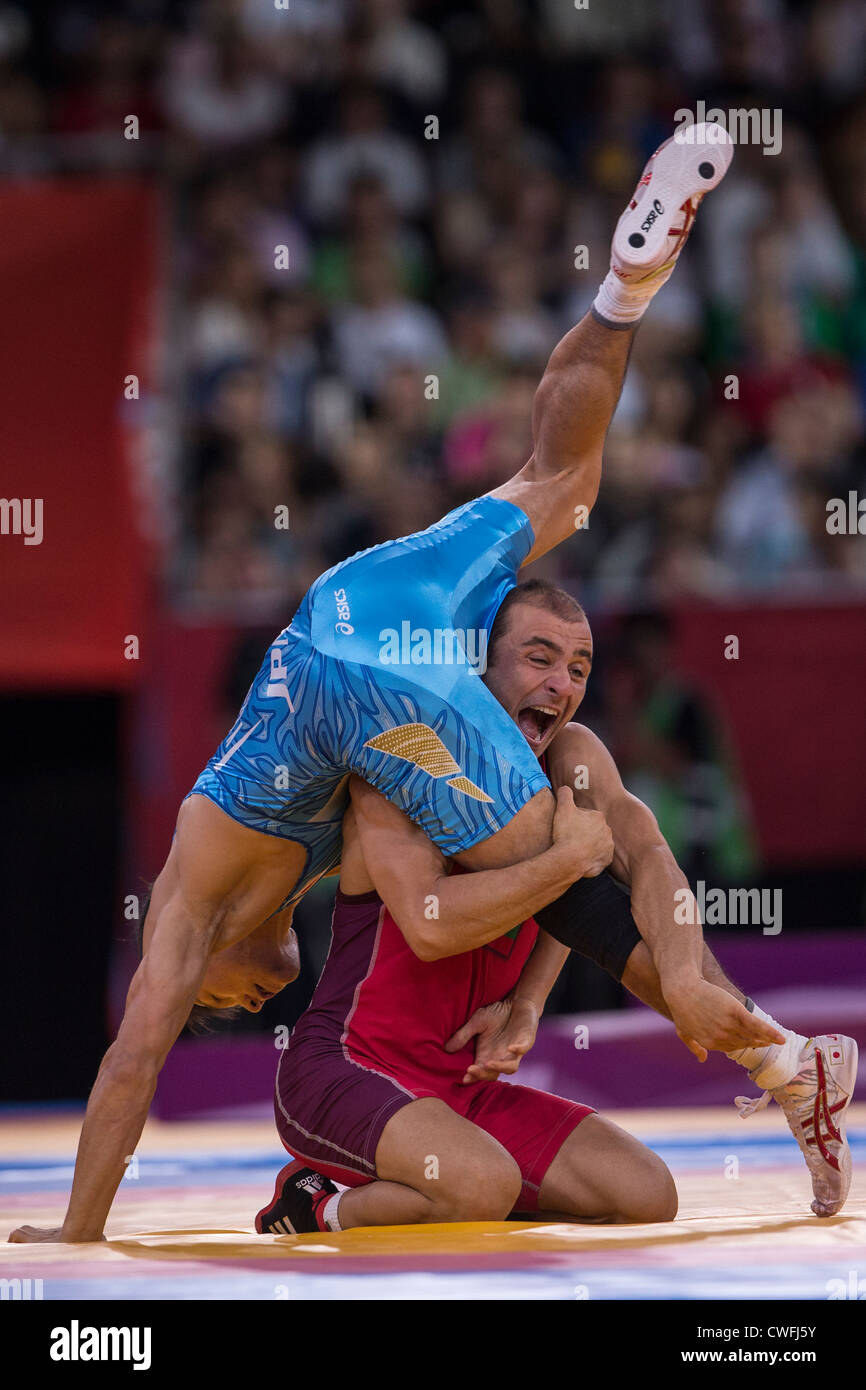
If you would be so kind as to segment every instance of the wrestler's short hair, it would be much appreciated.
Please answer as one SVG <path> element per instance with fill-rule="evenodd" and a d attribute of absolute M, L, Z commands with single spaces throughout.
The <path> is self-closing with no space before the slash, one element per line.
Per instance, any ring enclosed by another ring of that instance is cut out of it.
<path fill-rule="evenodd" d="M 517 585 L 509 591 L 498 610 L 491 628 L 488 643 L 488 666 L 494 658 L 496 643 L 507 631 L 510 612 L 519 604 L 529 604 L 551 612 L 564 621 L 573 623 L 587 621 L 585 611 L 579 602 L 563 588 L 547 580 L 534 578 Z"/>

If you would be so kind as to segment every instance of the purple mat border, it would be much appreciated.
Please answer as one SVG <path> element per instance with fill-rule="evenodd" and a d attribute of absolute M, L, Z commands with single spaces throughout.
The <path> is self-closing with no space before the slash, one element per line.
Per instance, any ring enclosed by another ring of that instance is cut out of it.
<path fill-rule="evenodd" d="M 727 1104 L 736 1091 L 750 1090 L 748 1079 L 732 1070 L 732 1063 L 716 1053 L 700 1065 L 678 1040 L 669 1024 L 638 1004 L 620 1011 L 550 1019 L 542 1025 L 535 1047 L 520 1069 L 518 1080 L 603 1109 Z M 836 932 L 787 938 L 780 936 L 744 941 L 709 935 L 710 944 L 733 979 L 784 1024 L 805 1033 L 831 1031 L 853 1034 L 866 1052 L 866 943 L 862 934 Z M 171 1052 L 161 1075 L 153 1109 L 162 1120 L 204 1118 L 230 1109 L 265 1118 L 270 1114 L 278 1051 L 272 1040 L 260 1037 L 181 1040 Z M 587 1048 L 575 1047 L 575 1028 L 582 1023 L 589 1027 Z"/>

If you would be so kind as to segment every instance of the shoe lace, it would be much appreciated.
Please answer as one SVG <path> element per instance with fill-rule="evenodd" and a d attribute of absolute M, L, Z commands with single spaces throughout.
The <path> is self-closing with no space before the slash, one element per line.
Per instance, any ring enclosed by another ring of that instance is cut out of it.
<path fill-rule="evenodd" d="M 762 1109 L 768 1106 L 771 1098 L 771 1091 L 764 1091 L 760 1096 L 754 1098 L 739 1096 L 734 1099 L 740 1118 L 745 1119 Z"/>

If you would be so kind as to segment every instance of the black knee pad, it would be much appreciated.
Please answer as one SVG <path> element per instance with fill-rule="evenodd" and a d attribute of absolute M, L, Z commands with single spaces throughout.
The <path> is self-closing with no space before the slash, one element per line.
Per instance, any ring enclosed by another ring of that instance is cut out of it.
<path fill-rule="evenodd" d="M 564 945 L 595 962 L 617 980 L 621 980 L 628 958 L 641 937 L 632 915 L 630 895 L 606 870 L 596 877 L 579 879 L 560 898 L 533 915 L 539 926 Z"/>

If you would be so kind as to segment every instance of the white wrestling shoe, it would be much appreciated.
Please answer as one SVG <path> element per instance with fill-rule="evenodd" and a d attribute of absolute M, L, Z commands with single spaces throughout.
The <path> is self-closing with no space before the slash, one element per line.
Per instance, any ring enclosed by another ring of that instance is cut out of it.
<path fill-rule="evenodd" d="M 705 194 L 721 182 L 733 158 L 734 143 L 722 126 L 702 123 L 684 129 L 661 145 L 648 162 L 629 205 L 617 224 L 612 243 L 612 268 L 624 278 L 639 277 L 658 269 L 677 256 L 690 230 L 699 204 Z"/>
<path fill-rule="evenodd" d="M 720 183 L 733 159 L 734 143 L 721 125 L 702 123 L 684 128 L 660 146 L 648 161 L 631 201 L 618 222 L 613 237 L 609 275 L 600 288 L 594 307 L 598 317 L 615 326 L 637 323 L 652 297 L 671 275 L 680 252 L 690 232 L 702 197 Z"/>
<path fill-rule="evenodd" d="M 789 1082 L 754 1099 L 736 1097 L 741 1119 L 768 1105 L 771 1097 L 779 1103 L 802 1152 L 811 1175 L 814 1198 L 810 1207 L 817 1216 L 833 1216 L 843 1207 L 850 1187 L 852 1163 L 845 1132 L 845 1112 L 852 1097 L 857 1074 L 858 1050 L 856 1042 L 851 1037 L 829 1034 L 810 1038 L 800 1055 L 801 1068 Z"/>

